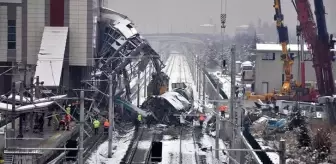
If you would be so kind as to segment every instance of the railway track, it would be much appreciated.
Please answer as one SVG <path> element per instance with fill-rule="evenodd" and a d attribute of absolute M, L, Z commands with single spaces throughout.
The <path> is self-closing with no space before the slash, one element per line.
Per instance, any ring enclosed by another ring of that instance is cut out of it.
<path fill-rule="evenodd" d="M 106 141 L 108 135 L 104 135 L 103 133 L 99 135 L 99 136 L 87 138 L 84 142 L 86 146 L 84 146 L 84 161 L 86 161 L 90 156 L 93 150 L 95 149 L 105 141 Z"/>
<path fill-rule="evenodd" d="M 195 163 L 198 164 L 207 164 L 206 157 L 205 155 L 200 155 L 198 152 L 199 149 L 196 142 L 196 139 L 194 131 L 189 129 L 184 128 L 180 128 L 180 132 L 179 133 L 180 137 L 179 148 L 178 163 L 181 164 L 189 164 L 185 161 L 188 160 L 190 160 L 190 157 L 195 158 Z M 183 149 L 189 147 L 186 145 L 191 144 L 189 139 L 189 143 L 188 140 L 188 139 L 190 135 L 191 135 L 192 141 L 193 146 L 194 144 L 194 153 L 192 156 L 186 152 L 191 151 L 189 150 L 185 150 Z M 191 162 L 193 161 L 188 161 Z M 191 131 L 191 134 L 190 133 Z"/>
<path fill-rule="evenodd" d="M 176 58 L 175 54 L 173 57 L 172 55 L 172 60 L 169 67 L 170 67 L 168 71 L 170 72 L 168 73 L 167 71 L 167 73 L 170 78 L 173 71 L 174 66 Z"/>
<path fill-rule="evenodd" d="M 131 147 L 129 147 L 125 157 L 124 158 L 120 164 L 149 164 L 150 162 L 150 156 L 151 146 L 153 141 L 155 137 L 155 134 L 151 134 L 150 131 L 149 132 L 147 128 L 139 128 L 138 134 L 133 140 L 131 143 Z M 141 147 L 139 147 L 140 142 L 142 142 L 143 141 L 150 142 L 150 146 L 149 147 L 145 149 Z"/>
<path fill-rule="evenodd" d="M 196 164 L 207 164 L 206 157 L 205 155 L 199 155 L 198 150 L 199 150 L 196 142 L 196 137 L 194 132 L 193 130 L 192 135 L 193 141 L 195 149 L 195 158 Z"/>

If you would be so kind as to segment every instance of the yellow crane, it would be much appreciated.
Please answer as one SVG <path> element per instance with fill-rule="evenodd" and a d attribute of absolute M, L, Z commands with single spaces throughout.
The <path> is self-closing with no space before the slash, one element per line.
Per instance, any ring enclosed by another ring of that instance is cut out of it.
<path fill-rule="evenodd" d="M 274 0 L 274 4 L 273 6 L 275 10 L 274 20 L 276 21 L 276 25 L 279 37 L 279 41 L 282 47 L 282 52 L 281 59 L 283 62 L 283 69 L 285 78 L 281 89 L 281 94 L 288 95 L 290 94 L 291 90 L 291 79 L 293 78 L 292 75 L 292 66 L 294 62 L 290 55 L 289 56 L 287 47 L 288 43 L 288 30 L 287 26 L 284 26 L 283 19 L 284 21 L 284 17 L 281 11 L 281 4 L 280 0 Z"/>

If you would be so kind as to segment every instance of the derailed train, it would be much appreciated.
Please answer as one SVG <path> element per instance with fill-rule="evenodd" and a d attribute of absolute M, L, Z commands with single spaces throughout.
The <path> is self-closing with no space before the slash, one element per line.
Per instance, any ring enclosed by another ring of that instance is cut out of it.
<path fill-rule="evenodd" d="M 191 109 L 193 98 L 192 87 L 184 85 L 177 87 L 168 92 L 169 78 L 165 73 L 161 72 L 164 66 L 158 53 L 154 51 L 150 45 L 136 30 L 134 25 L 126 16 L 111 10 L 105 8 L 101 8 L 101 17 L 98 23 L 100 37 L 96 62 L 96 66 L 92 74 L 92 80 L 98 82 L 93 84 L 94 87 L 99 89 L 92 94 L 94 101 L 90 108 L 96 109 L 95 112 L 101 112 L 97 109 L 106 110 L 108 99 L 105 94 L 109 94 L 108 78 L 111 78 L 113 84 L 112 93 L 116 98 L 116 103 L 127 107 L 129 112 L 142 114 L 146 117 L 153 118 L 157 123 L 173 124 L 178 122 L 178 115 Z M 132 90 L 135 86 L 131 86 L 130 82 L 137 74 L 133 72 L 143 72 L 151 61 L 156 72 L 152 74 L 152 78 L 147 89 L 150 95 L 142 105 L 141 109 L 131 104 L 132 97 L 130 97 Z"/>
<path fill-rule="evenodd" d="M 194 97 L 193 96 L 193 90 L 191 86 L 187 86 L 183 88 L 175 88 L 170 91 L 160 95 L 149 96 L 145 102 L 141 105 L 141 108 L 145 110 L 150 113 L 151 113 L 152 119 L 152 123 L 173 124 L 178 124 L 180 121 L 180 115 L 184 113 L 188 113 L 192 109 Z"/>

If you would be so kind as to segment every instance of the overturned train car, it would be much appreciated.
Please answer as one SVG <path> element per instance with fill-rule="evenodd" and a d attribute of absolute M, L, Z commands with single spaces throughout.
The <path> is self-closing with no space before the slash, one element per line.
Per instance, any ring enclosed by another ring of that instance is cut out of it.
<path fill-rule="evenodd" d="M 184 88 L 175 88 L 173 91 L 167 92 L 161 95 L 148 97 L 146 101 L 142 104 L 141 108 L 152 114 L 153 118 L 152 123 L 157 123 L 166 124 L 170 125 L 179 124 L 180 120 L 180 115 L 184 113 L 186 113 L 192 110 L 193 96 L 193 92 L 192 87 L 188 87 Z"/>

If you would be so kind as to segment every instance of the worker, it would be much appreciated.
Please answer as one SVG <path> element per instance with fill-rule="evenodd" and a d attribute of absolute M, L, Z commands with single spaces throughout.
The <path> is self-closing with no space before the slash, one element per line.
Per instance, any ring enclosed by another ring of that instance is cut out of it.
<path fill-rule="evenodd" d="M 142 115 L 140 114 L 139 113 L 137 118 L 140 125 L 142 122 Z"/>
<path fill-rule="evenodd" d="M 65 117 L 64 121 L 65 119 L 65 128 L 66 130 L 70 130 L 70 124 L 71 118 L 70 114 L 66 114 Z"/>
<path fill-rule="evenodd" d="M 61 128 L 61 126 L 64 131 L 65 129 L 65 120 L 63 119 L 61 119 L 59 123 L 59 125 L 57 129 L 58 130 L 62 129 Z"/>
<path fill-rule="evenodd" d="M 152 119 L 152 115 L 148 115 L 146 119 L 147 128 L 150 128 L 151 123 L 153 118 Z"/>
<path fill-rule="evenodd" d="M 203 127 L 203 123 L 205 119 L 205 118 L 204 114 L 200 114 L 199 117 L 200 127 Z"/>
<path fill-rule="evenodd" d="M 44 122 L 44 112 L 39 119 L 39 128 L 40 132 L 43 132 Z"/>
<path fill-rule="evenodd" d="M 138 116 L 134 114 L 133 116 L 132 114 L 132 118 L 135 118 L 133 119 L 134 121 L 135 130 L 138 130 L 139 126 L 139 122 L 137 117 Z"/>
<path fill-rule="evenodd" d="M 108 134 L 108 131 L 110 124 L 108 120 L 109 119 L 106 119 L 103 125 L 104 125 L 104 134 Z"/>
<path fill-rule="evenodd" d="M 220 110 L 222 118 L 223 117 L 225 117 L 225 113 L 227 110 L 227 106 L 220 106 L 219 110 Z"/>
<path fill-rule="evenodd" d="M 100 127 L 100 123 L 96 118 L 93 122 L 94 130 L 95 135 L 99 134 L 98 133 L 99 125 Z"/>
<path fill-rule="evenodd" d="M 66 112 L 67 116 L 69 114 L 71 114 L 71 104 L 69 104 L 66 108 Z"/>

